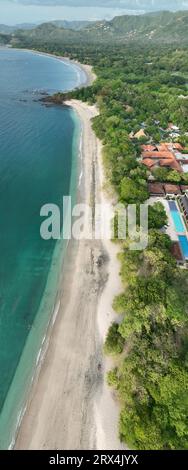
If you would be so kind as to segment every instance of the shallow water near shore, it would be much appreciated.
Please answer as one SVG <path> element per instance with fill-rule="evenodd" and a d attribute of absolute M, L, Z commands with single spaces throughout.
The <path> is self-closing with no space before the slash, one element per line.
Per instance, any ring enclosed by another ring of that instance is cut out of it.
<path fill-rule="evenodd" d="M 40 238 L 40 209 L 42 205 L 50 202 L 62 206 L 63 196 L 71 194 L 75 198 L 77 183 L 77 168 L 80 134 L 80 122 L 72 109 L 59 107 L 45 107 L 38 101 L 40 97 L 58 90 L 67 90 L 75 87 L 85 80 L 84 72 L 77 67 L 52 58 L 30 52 L 5 49 L 0 49 L 0 179 L 0 225 L 0 395 L 0 448 L 5 449 L 10 446 L 23 411 L 23 407 L 35 368 L 41 358 L 41 348 L 53 311 L 55 316 L 58 310 L 58 288 L 64 254 L 67 246 L 63 242 L 45 241 Z"/>

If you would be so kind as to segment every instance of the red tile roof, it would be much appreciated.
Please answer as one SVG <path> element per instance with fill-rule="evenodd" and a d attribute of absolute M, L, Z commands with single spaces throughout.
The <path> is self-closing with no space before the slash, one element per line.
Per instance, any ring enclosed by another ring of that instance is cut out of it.
<path fill-rule="evenodd" d="M 177 261 L 184 261 L 184 259 L 181 251 L 180 244 L 178 242 L 174 242 L 172 245 L 171 250 L 172 255 L 174 256 Z"/>
<path fill-rule="evenodd" d="M 173 161 L 170 157 L 169 159 L 164 159 L 163 161 L 161 158 L 160 162 L 160 166 L 164 167 L 164 166 L 168 167 L 172 167 Z"/>
<path fill-rule="evenodd" d="M 146 163 L 145 162 L 146 159 L 152 161 L 150 160 L 157 161 L 160 165 L 161 166 L 167 166 L 179 172 L 183 172 L 182 168 L 180 164 L 176 159 L 174 154 L 172 152 L 168 151 L 153 152 L 151 151 L 145 151 L 142 153 L 143 163 L 144 163 L 149 167 L 153 167 L 152 166 L 150 163 L 151 162 Z"/>
<path fill-rule="evenodd" d="M 155 152 L 153 151 L 146 151 L 148 152 L 143 152 L 142 155 L 143 158 L 149 158 L 160 159 L 171 158 L 175 159 L 175 157 L 172 152 L 168 151 Z"/>
<path fill-rule="evenodd" d="M 188 185 L 181 185 L 180 187 L 182 192 L 188 191 Z"/>
<path fill-rule="evenodd" d="M 157 151 L 157 147 L 154 145 L 142 145 L 141 147 L 143 151 L 147 152 L 152 151 L 150 152 L 154 151 Z"/>
<path fill-rule="evenodd" d="M 182 151 L 183 150 L 183 146 L 179 143 L 174 143 L 172 144 L 173 148 L 174 149 Z"/>
<path fill-rule="evenodd" d="M 165 166 L 170 168 L 179 172 L 183 172 L 183 169 L 180 163 L 181 160 L 177 161 L 176 157 L 174 153 L 171 149 L 178 150 L 180 151 L 184 149 L 183 148 L 180 143 L 173 143 L 175 144 L 165 143 L 165 142 L 155 146 L 153 145 L 142 145 L 142 151 L 143 149 L 142 156 L 142 163 L 146 165 L 149 168 L 153 168 L 151 167 L 155 165 L 153 164 L 152 166 L 151 160 L 155 161 L 153 162 L 158 162 L 161 167 Z M 185 159 L 183 163 L 186 163 Z"/>
<path fill-rule="evenodd" d="M 155 161 L 149 158 L 145 158 L 143 161 L 143 164 L 147 166 L 148 168 L 152 168 L 155 164 Z"/>
<path fill-rule="evenodd" d="M 164 184 L 164 187 L 166 194 L 181 194 L 181 191 L 180 186 L 171 184 Z"/>
<path fill-rule="evenodd" d="M 179 143 L 177 142 L 173 143 L 167 142 L 163 142 L 161 143 L 156 145 L 150 144 L 143 145 L 141 146 L 142 150 L 147 152 L 148 151 L 160 151 L 158 152 L 168 151 L 172 148 L 176 150 L 182 151 L 183 150 L 183 146 Z"/>
<path fill-rule="evenodd" d="M 157 148 L 159 152 L 168 151 L 169 149 L 169 144 L 167 143 L 162 143 L 159 145 L 157 145 Z"/>
<path fill-rule="evenodd" d="M 160 162 L 160 166 L 163 166 L 170 167 L 170 168 L 179 172 L 182 172 L 182 169 L 180 165 L 176 160 L 177 159 L 171 158 L 163 160 L 161 158 Z"/>
<path fill-rule="evenodd" d="M 164 190 L 163 184 L 161 183 L 153 182 L 155 183 L 149 183 L 148 186 L 149 191 L 152 196 L 152 194 L 155 195 L 165 195 L 165 191 Z"/>

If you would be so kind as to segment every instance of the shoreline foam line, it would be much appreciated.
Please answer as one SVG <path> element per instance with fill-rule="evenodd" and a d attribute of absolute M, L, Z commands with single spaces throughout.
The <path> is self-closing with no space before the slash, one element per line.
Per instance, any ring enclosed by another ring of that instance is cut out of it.
<path fill-rule="evenodd" d="M 21 377 L 20 363 L 23 363 L 21 367 L 24 371 L 24 361 L 26 366 L 26 355 L 23 354 L 27 344 L 32 343 L 31 335 L 33 339 L 34 329 L 38 332 L 38 320 L 37 315 L 27 339 L 22 355 L 19 362 L 11 385 L 7 394 L 6 400 L 1 412 L 1 416 L 4 416 L 2 424 L 6 425 L 6 420 L 5 418 L 7 411 L 10 416 L 11 410 L 14 410 L 18 404 L 17 416 L 14 421 L 9 442 L 5 448 L 13 448 L 18 430 L 24 415 L 27 409 L 28 399 L 31 387 L 38 375 L 47 349 L 50 335 L 49 331 L 51 322 L 54 326 L 57 318 L 60 306 L 60 300 L 58 300 L 61 294 L 61 290 L 56 283 L 56 299 L 47 323 L 41 327 L 43 332 L 42 340 L 40 340 L 40 347 L 36 353 L 36 357 L 30 371 L 32 375 L 28 382 L 26 377 L 26 390 L 21 400 L 19 397 L 19 403 L 13 402 L 12 393 L 12 388 L 17 382 L 20 383 L 19 376 Z M 59 256 L 63 257 L 67 247 L 62 248 L 59 243 L 57 245 L 56 250 L 57 256 L 55 252 L 51 264 L 55 263 L 55 258 L 59 259 Z M 47 299 L 43 296 L 39 310 L 46 306 Z M 61 265 L 61 278 L 63 275 L 63 269 Z M 50 272 L 47 282 L 48 285 L 50 276 Z M 70 61 L 70 66 L 73 67 L 73 65 Z M 73 168 L 71 174 L 73 178 Z M 78 144 L 76 141 L 76 145 L 78 149 Z M 78 179 L 76 178 L 77 184 L 78 186 Z M 9 434 L 9 427 L 7 432 Z M 77 154 L 77 159 L 79 158 Z M 43 302 L 44 306 L 42 307 Z"/>

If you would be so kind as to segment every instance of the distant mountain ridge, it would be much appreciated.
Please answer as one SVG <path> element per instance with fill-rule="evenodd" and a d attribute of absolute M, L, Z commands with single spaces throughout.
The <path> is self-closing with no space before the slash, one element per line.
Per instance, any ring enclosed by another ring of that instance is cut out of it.
<path fill-rule="evenodd" d="M 51 23 L 56 25 L 56 26 L 65 28 L 66 29 L 80 30 L 90 25 L 95 22 L 89 21 L 84 21 L 86 20 L 81 21 L 75 20 L 76 21 L 60 20 L 55 20 L 57 21 L 52 21 Z"/>
<path fill-rule="evenodd" d="M 118 16 L 110 21 L 84 22 L 78 22 L 56 21 L 42 24 L 34 28 L 16 31 L 12 37 L 12 42 L 18 46 L 25 47 L 46 47 L 46 44 L 53 44 L 54 46 L 72 43 L 78 44 L 86 42 L 90 43 L 105 42 L 128 42 L 133 41 L 137 42 L 172 43 L 188 44 L 188 11 L 171 12 L 167 11 L 162 12 L 148 13 L 143 15 L 133 16 L 128 15 Z"/>
<path fill-rule="evenodd" d="M 36 24 L 28 23 L 21 23 L 23 24 L 19 24 L 12 26 L 1 24 L 0 25 L 0 33 L 7 34 L 13 33 L 15 31 L 19 29 L 21 29 L 28 30 L 36 28 Z"/>
<path fill-rule="evenodd" d="M 14 32 L 19 29 L 25 30 L 29 30 L 34 29 L 42 24 L 48 24 L 48 22 L 46 23 L 25 23 L 17 24 L 12 26 L 3 24 L 0 24 L 0 33 L 7 34 L 13 33 Z M 60 20 L 56 20 L 49 23 L 53 24 L 58 27 L 68 29 L 79 30 L 84 28 L 92 23 L 91 21 L 74 21 Z"/>
<path fill-rule="evenodd" d="M 149 13 L 142 15 L 133 16 L 127 15 L 115 17 L 113 20 L 109 21 L 98 22 L 84 29 L 90 34 L 92 32 L 99 36 L 107 36 L 125 40 L 136 39 L 134 40 L 145 39 L 164 40 L 162 39 L 173 41 L 181 39 L 188 40 L 188 11 L 172 12 L 164 11 L 162 12 Z"/>

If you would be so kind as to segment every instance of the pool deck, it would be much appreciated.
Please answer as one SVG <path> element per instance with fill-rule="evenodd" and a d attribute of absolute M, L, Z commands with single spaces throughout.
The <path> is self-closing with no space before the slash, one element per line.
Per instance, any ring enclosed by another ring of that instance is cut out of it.
<path fill-rule="evenodd" d="M 168 206 L 169 204 L 171 218 L 175 226 L 176 233 L 179 235 L 186 235 L 187 233 L 186 224 L 185 226 L 184 220 L 182 215 L 181 210 L 178 205 L 177 201 L 168 201 Z M 173 202 L 173 209 L 170 205 L 170 203 L 172 204 Z"/>
<path fill-rule="evenodd" d="M 187 237 L 187 241 L 188 239 L 188 232 L 185 224 L 179 207 L 177 201 L 173 201 L 176 203 L 178 212 L 183 224 L 184 229 L 183 232 L 178 232 L 176 229 L 175 225 L 170 208 L 169 204 L 169 200 L 165 199 L 161 197 L 151 197 L 148 202 L 148 204 L 152 205 L 158 202 L 162 203 L 164 207 L 167 214 L 168 220 L 168 225 L 163 228 L 162 231 L 168 235 L 173 242 L 178 242 L 181 250 L 184 261 L 185 264 L 187 260 L 183 254 L 182 247 L 179 239 L 179 235 L 180 237 L 182 236 Z"/>

